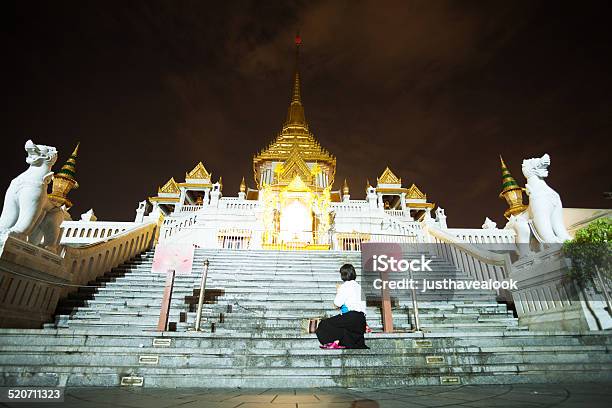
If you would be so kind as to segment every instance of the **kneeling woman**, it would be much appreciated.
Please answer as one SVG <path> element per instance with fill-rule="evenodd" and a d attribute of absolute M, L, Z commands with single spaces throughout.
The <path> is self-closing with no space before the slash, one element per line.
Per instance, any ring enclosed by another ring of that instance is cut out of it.
<path fill-rule="evenodd" d="M 366 330 L 365 307 L 365 303 L 361 299 L 361 286 L 356 281 L 356 273 L 354 267 L 350 264 L 345 264 L 340 269 L 341 279 L 345 282 L 338 286 L 334 304 L 338 308 L 340 308 L 341 314 L 321 321 L 316 331 L 317 336 L 322 348 L 334 349 L 347 348 L 369 348 L 365 345 L 364 334 Z"/>

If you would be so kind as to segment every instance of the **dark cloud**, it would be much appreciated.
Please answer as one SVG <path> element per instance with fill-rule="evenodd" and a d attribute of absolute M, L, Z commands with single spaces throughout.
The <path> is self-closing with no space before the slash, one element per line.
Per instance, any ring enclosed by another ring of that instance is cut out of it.
<path fill-rule="evenodd" d="M 200 160 L 217 176 L 223 176 L 226 194 L 234 195 L 242 176 L 252 176 L 251 157 L 278 133 L 288 105 L 293 57 L 292 38 L 298 29 L 304 41 L 302 58 L 303 100 L 311 127 L 321 144 L 338 157 L 337 188 L 346 176 L 354 197 L 362 197 L 366 178 L 374 181 L 387 164 L 407 183 L 416 183 L 432 201 L 446 208 L 451 226 L 479 226 L 486 215 L 501 223 L 505 204 L 497 198 L 500 187 L 499 153 L 503 154 L 514 175 L 521 183 L 520 159 L 549 152 L 552 157 L 550 184 L 560 191 L 567 207 L 607 207 L 601 193 L 611 187 L 609 163 L 612 100 L 607 3 L 446 1 L 210 2 L 189 1 L 79 2 L 19 2 L 12 5 L 12 32 L 5 39 L 9 56 L 3 77 L 4 105 L 2 112 L 3 153 L 6 157 L 0 190 L 24 167 L 22 145 L 27 138 L 59 147 L 63 161 L 78 139 L 83 143 L 77 173 L 82 188 L 72 194 L 75 216 L 93 206 L 101 219 L 130 219 L 137 203 L 172 176 L 180 178 Z"/>

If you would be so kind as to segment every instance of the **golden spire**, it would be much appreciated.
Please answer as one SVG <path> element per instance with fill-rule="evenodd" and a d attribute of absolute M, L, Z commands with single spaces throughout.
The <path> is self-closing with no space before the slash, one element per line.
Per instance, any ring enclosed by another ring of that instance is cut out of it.
<path fill-rule="evenodd" d="M 343 191 L 343 195 L 349 195 L 349 187 L 346 178 L 345 178 L 342 191 Z"/>
<path fill-rule="evenodd" d="M 70 191 L 79 187 L 78 183 L 75 178 L 76 174 L 76 161 L 80 144 L 81 143 L 77 143 L 76 147 L 66 162 L 58 172 L 54 174 L 52 186 L 52 192 L 48 195 L 51 201 L 52 201 L 59 206 L 64 205 L 68 208 L 72 207 L 72 202 L 66 197 Z"/>
<path fill-rule="evenodd" d="M 246 185 L 244 176 L 243 175 L 242 180 L 240 184 L 240 192 L 244 193 L 246 190 Z"/>
<path fill-rule="evenodd" d="M 295 68 L 294 75 L 292 96 L 290 105 L 288 109 L 287 119 L 285 125 L 286 126 L 301 126 L 305 127 L 306 125 L 305 115 L 303 106 L 301 102 L 301 88 L 299 66 L 299 49 L 302 42 L 301 38 L 298 33 L 295 38 L 296 51 L 295 52 Z"/>
<path fill-rule="evenodd" d="M 509 207 L 504 213 L 504 216 L 509 219 L 511 215 L 516 215 L 523 212 L 527 209 L 527 206 L 523 204 L 522 190 L 521 188 L 511 174 L 504 161 L 500 154 L 500 159 L 502 174 L 502 191 L 498 197 L 505 199 Z"/>

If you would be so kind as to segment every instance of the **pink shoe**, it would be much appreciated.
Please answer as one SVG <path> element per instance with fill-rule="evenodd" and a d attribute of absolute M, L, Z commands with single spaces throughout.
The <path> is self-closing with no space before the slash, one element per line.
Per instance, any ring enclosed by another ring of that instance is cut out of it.
<path fill-rule="evenodd" d="M 328 344 L 327 346 L 326 344 L 326 349 L 344 349 L 347 347 L 343 346 L 342 346 L 335 342 Z"/>

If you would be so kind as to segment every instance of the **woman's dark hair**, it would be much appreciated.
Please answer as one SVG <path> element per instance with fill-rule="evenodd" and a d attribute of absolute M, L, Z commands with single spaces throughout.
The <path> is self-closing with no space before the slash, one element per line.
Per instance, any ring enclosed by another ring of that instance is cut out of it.
<path fill-rule="evenodd" d="M 355 269 L 352 264 L 344 264 L 340 269 L 341 278 L 344 282 L 345 281 L 355 280 L 357 276 L 356 275 Z"/>

